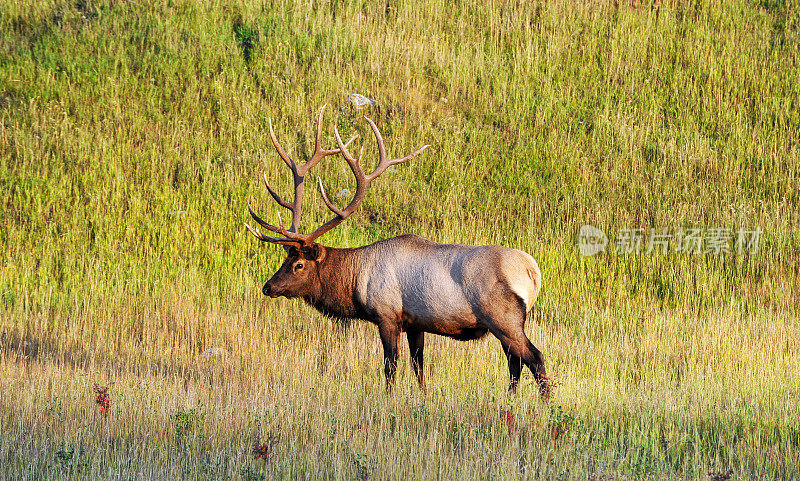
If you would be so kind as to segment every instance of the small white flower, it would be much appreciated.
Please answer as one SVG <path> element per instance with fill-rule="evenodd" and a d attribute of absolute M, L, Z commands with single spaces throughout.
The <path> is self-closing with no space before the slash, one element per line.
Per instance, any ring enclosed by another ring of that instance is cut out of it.
<path fill-rule="evenodd" d="M 376 103 L 374 99 L 371 99 L 360 94 L 354 93 L 348 95 L 347 100 L 357 108 L 355 109 L 359 109 L 373 105 Z"/>
<path fill-rule="evenodd" d="M 229 352 L 225 349 L 220 347 L 212 347 L 201 353 L 201 356 L 206 357 L 222 357 L 226 356 Z"/>

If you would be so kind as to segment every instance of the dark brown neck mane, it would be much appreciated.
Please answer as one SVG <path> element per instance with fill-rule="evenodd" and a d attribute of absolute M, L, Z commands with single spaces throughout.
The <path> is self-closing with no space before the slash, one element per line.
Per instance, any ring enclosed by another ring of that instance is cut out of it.
<path fill-rule="evenodd" d="M 319 283 L 317 291 L 310 295 L 303 297 L 304 301 L 326 316 L 341 319 L 366 319 L 366 314 L 355 296 L 356 279 L 361 268 L 361 252 L 365 247 L 351 248 L 334 248 L 325 246 L 326 255 L 318 267 Z"/>

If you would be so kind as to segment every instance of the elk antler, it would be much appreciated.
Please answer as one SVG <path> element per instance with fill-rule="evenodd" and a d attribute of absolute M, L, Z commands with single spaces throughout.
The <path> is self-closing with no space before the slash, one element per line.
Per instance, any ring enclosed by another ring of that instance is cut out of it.
<path fill-rule="evenodd" d="M 291 168 L 294 177 L 295 199 L 291 204 L 283 200 L 270 186 L 264 173 L 264 180 L 269 193 L 278 204 L 292 212 L 292 226 L 287 230 L 283 226 L 277 227 L 264 221 L 252 210 L 248 200 L 248 210 L 255 221 L 267 230 L 283 235 L 285 237 L 268 237 L 246 224 L 251 233 L 262 241 L 286 245 L 310 245 L 318 238 L 338 225 L 355 211 L 364 199 L 371 182 L 391 166 L 409 161 L 430 145 L 424 145 L 404 158 L 388 159 L 383 138 L 374 122 L 366 118 L 376 138 L 380 162 L 370 174 L 365 174 L 360 164 L 364 147 L 356 160 L 346 148 L 357 136 L 353 136 L 346 144 L 342 140 L 335 125 L 334 131 L 338 149 L 327 150 L 321 149 L 322 124 L 324 105 L 320 111 L 317 127 L 316 150 L 312 157 L 304 165 L 297 165 L 282 148 L 276 139 L 270 119 L 269 126 L 271 140 L 283 161 Z M 340 152 L 347 162 L 356 179 L 356 194 L 344 210 L 339 209 L 329 200 L 320 180 L 318 179 L 320 191 L 325 204 L 336 216 L 306 235 L 297 233 L 300 222 L 304 177 L 310 169 L 325 157 Z"/>
<path fill-rule="evenodd" d="M 270 185 L 265 172 L 263 178 L 264 182 L 269 193 L 278 204 L 292 213 L 292 223 L 288 230 L 281 225 L 277 227 L 268 223 L 261 218 L 252 210 L 249 201 L 247 203 L 250 214 L 259 225 L 270 231 L 283 235 L 284 237 L 272 237 L 266 236 L 256 229 L 245 223 L 245 225 L 252 234 L 262 241 L 286 245 L 301 244 L 307 244 L 306 236 L 297 233 L 301 219 L 304 178 L 309 171 L 325 157 L 339 153 L 340 149 L 328 150 L 321 148 L 322 126 L 325 105 L 320 109 L 317 123 L 315 147 L 315 152 L 307 162 L 301 165 L 296 164 L 281 146 L 277 139 L 270 118 L 269 122 L 269 132 L 271 140 L 280 157 L 292 171 L 295 190 L 294 202 L 290 203 L 283 200 Z M 349 145 L 357 136 L 353 136 L 345 145 Z"/>
<path fill-rule="evenodd" d="M 356 210 L 364 199 L 371 182 L 385 171 L 388 167 L 406 162 L 423 152 L 430 145 L 424 145 L 415 151 L 402 158 L 388 159 L 383 138 L 375 123 L 370 119 L 365 117 L 371 128 L 376 138 L 379 156 L 379 162 L 375 169 L 369 174 L 365 174 L 360 164 L 363 153 L 363 147 L 357 160 L 346 150 L 349 143 L 343 143 L 337 127 L 333 126 L 338 147 L 348 164 L 356 179 L 356 192 L 353 198 L 344 210 L 337 208 L 328 198 L 320 180 L 318 180 L 323 200 L 327 206 L 336 216 L 319 227 L 307 236 L 308 240 L 313 241 L 337 226 Z"/>

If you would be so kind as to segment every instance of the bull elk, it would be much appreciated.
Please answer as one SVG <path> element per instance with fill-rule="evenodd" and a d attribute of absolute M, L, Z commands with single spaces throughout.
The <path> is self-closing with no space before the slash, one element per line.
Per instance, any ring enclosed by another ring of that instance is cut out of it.
<path fill-rule="evenodd" d="M 498 338 L 507 356 L 510 375 L 509 393 L 516 393 L 523 363 L 532 371 L 543 398 L 547 398 L 550 390 L 541 352 L 533 345 L 524 332 L 524 323 L 542 286 L 540 272 L 535 260 L 525 252 L 500 246 L 480 246 L 440 244 L 415 235 L 403 235 L 355 248 L 333 248 L 316 243 L 318 238 L 337 226 L 355 212 L 364 199 L 370 184 L 390 166 L 407 162 L 423 152 L 425 145 L 405 157 L 388 159 L 384 141 L 375 123 L 366 119 L 376 139 L 379 158 L 378 166 L 367 175 L 361 167 L 362 150 L 356 159 L 347 148 L 356 136 L 345 143 L 334 125 L 334 134 L 338 148 L 326 151 L 321 145 L 324 106 L 319 113 L 314 154 L 303 164 L 297 164 L 280 145 L 269 120 L 270 138 L 280 157 L 292 171 L 294 182 L 294 201 L 288 203 L 272 188 L 264 174 L 267 191 L 276 202 L 293 214 L 290 227 L 272 225 L 257 215 L 247 201 L 248 211 L 257 224 L 280 237 L 267 236 L 245 223 L 249 231 L 261 241 L 281 245 L 286 249 L 287 256 L 280 268 L 264 285 L 263 294 L 270 297 L 300 298 L 325 315 L 345 319 L 362 319 L 377 325 L 384 352 L 384 370 L 388 389 L 393 385 L 398 357 L 398 344 L 401 333 L 406 333 L 410 349 L 412 366 L 420 385 L 424 391 L 423 354 L 425 333 L 438 334 L 465 341 L 482 338 L 488 331 Z M 320 180 L 319 186 L 323 202 L 335 216 L 308 234 L 299 233 L 305 175 L 324 158 L 335 154 L 341 154 L 355 177 L 356 187 L 352 200 L 343 210 L 338 207 L 328 198 Z"/>

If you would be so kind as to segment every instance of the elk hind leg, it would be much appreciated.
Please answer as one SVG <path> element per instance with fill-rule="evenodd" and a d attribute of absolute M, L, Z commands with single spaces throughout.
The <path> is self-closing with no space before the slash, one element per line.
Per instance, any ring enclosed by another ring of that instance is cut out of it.
<path fill-rule="evenodd" d="M 500 341 L 508 357 L 510 378 L 509 393 L 514 394 L 517 388 L 521 372 L 522 362 L 531 370 L 539 388 L 540 394 L 543 399 L 548 400 L 551 390 L 549 380 L 546 374 L 542 353 L 530 342 L 521 326 L 510 333 L 502 329 L 498 326 L 491 330 Z"/>
<path fill-rule="evenodd" d="M 548 400 L 551 393 L 551 384 L 546 372 L 542 354 L 523 333 L 522 335 L 526 344 L 523 355 L 521 356 L 523 361 L 533 374 L 539 388 L 541 399 Z"/>
<path fill-rule="evenodd" d="M 521 375 L 522 365 L 522 360 L 517 356 L 511 352 L 508 348 L 504 347 L 507 356 L 510 379 L 508 391 L 510 395 L 514 395 L 516 393 Z"/>

